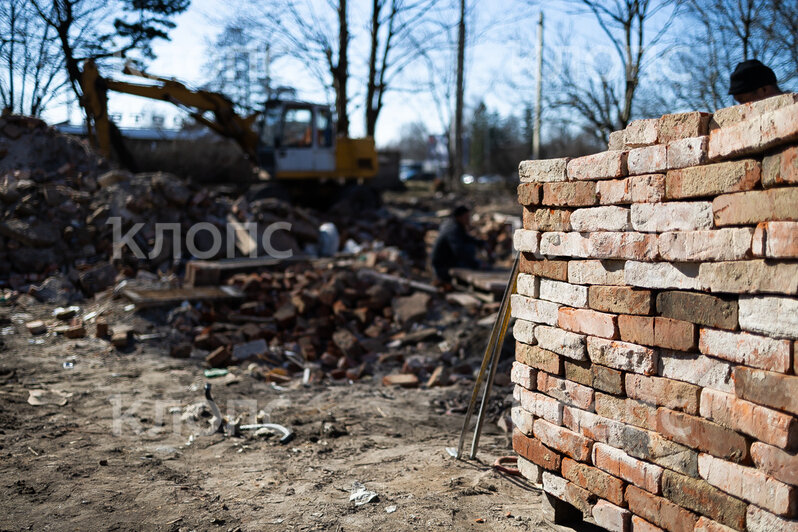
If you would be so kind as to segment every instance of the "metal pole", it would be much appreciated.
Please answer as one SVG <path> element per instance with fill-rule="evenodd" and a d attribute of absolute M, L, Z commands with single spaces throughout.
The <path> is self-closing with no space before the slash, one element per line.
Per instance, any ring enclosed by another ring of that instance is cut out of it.
<path fill-rule="evenodd" d="M 538 26 L 537 62 L 536 97 L 534 122 L 533 131 L 533 159 L 540 159 L 541 115 L 542 109 L 542 86 L 543 58 L 543 12 L 541 11 L 539 15 Z"/>

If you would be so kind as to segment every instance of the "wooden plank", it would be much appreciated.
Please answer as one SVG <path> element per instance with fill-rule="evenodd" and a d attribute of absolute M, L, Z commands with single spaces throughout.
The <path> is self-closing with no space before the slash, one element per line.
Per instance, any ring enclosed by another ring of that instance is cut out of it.
<path fill-rule="evenodd" d="M 156 290 L 146 290 L 130 288 L 122 290 L 122 294 L 135 304 L 137 308 L 143 308 L 179 304 L 185 301 L 192 301 L 203 300 L 212 301 L 236 299 L 244 299 L 244 294 L 240 289 L 230 286 L 178 288 Z"/>
<path fill-rule="evenodd" d="M 237 273 L 247 273 L 257 271 L 289 262 L 298 262 L 310 259 L 304 255 L 296 255 L 286 259 L 281 259 L 269 257 L 239 258 L 223 259 L 215 261 L 205 260 L 193 260 L 186 263 L 185 284 L 189 286 L 196 286 L 219 285 L 223 277 Z"/>
<path fill-rule="evenodd" d="M 450 269 L 450 273 L 453 277 L 463 283 L 476 289 L 495 294 L 503 294 L 510 277 L 510 270 L 493 270 L 489 271 L 465 269 L 463 268 Z"/>

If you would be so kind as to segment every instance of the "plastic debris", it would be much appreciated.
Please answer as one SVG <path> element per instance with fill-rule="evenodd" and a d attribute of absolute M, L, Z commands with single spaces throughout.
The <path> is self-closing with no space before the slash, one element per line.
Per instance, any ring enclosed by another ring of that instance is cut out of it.
<path fill-rule="evenodd" d="M 355 481 L 353 485 L 349 501 L 355 503 L 355 506 L 359 506 L 379 501 L 379 497 L 377 493 L 366 489 L 362 483 Z"/>

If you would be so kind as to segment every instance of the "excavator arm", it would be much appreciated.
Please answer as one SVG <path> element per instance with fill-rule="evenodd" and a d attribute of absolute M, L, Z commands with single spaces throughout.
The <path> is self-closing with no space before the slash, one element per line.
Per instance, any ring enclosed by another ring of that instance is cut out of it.
<path fill-rule="evenodd" d="M 150 75 L 125 67 L 124 73 L 140 76 L 158 82 L 154 85 L 132 83 L 106 79 L 100 75 L 95 63 L 89 59 L 84 65 L 81 80 L 85 109 L 95 129 L 89 134 L 105 156 L 111 156 L 114 149 L 119 150 L 116 137 L 118 133 L 108 116 L 107 97 L 108 90 L 169 102 L 189 112 L 194 119 L 223 136 L 235 140 L 252 160 L 256 160 L 258 136 L 253 127 L 258 113 L 243 118 L 236 113 L 232 102 L 221 94 L 202 90 L 192 90 L 177 81 Z M 205 116 L 207 112 L 213 113 L 213 120 Z"/>

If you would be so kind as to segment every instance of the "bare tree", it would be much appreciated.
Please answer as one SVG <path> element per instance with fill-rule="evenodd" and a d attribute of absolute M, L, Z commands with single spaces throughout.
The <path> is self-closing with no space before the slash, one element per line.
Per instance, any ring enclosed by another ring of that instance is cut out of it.
<path fill-rule="evenodd" d="M 21 0 L 9 0 L 0 5 L 0 64 L 3 74 L 0 78 L 0 101 L 4 107 L 16 112 L 33 116 L 39 116 L 66 85 L 67 81 L 62 71 L 64 62 L 52 29 L 41 20 L 29 1 Z"/>
<path fill-rule="evenodd" d="M 576 63 L 576 58 L 567 54 L 562 57 L 562 63 L 558 66 L 560 73 L 559 94 L 554 103 L 558 106 L 567 108 L 575 112 L 599 138 L 605 142 L 612 131 L 624 128 L 638 111 L 636 107 L 645 65 L 652 46 L 658 42 L 669 28 L 676 12 L 671 2 L 664 0 L 572 0 L 571 3 L 580 6 L 582 12 L 592 14 L 601 31 L 608 41 L 616 62 L 620 65 L 621 76 L 613 75 L 614 69 L 604 64 L 589 65 L 590 72 L 586 75 L 576 74 L 586 65 Z M 671 9 L 670 15 L 656 32 L 653 28 L 652 19 Z"/>

